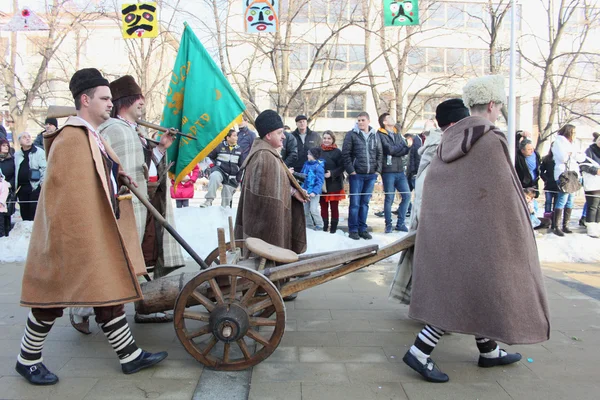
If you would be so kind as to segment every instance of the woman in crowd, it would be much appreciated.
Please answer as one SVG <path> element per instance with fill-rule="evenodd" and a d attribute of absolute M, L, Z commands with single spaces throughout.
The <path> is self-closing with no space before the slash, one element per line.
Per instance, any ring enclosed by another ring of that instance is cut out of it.
<path fill-rule="evenodd" d="M 544 217 L 553 220 L 553 213 L 558 197 L 559 188 L 554 177 L 554 173 L 555 163 L 553 157 L 552 150 L 550 150 L 546 156 L 542 160 L 540 167 L 540 174 L 541 178 L 544 182 L 544 195 L 545 193 Z M 553 222 L 551 229 L 555 229 Z"/>
<path fill-rule="evenodd" d="M 581 163 L 580 168 L 582 173 L 587 205 L 586 226 L 588 235 L 592 237 L 600 237 L 600 212 L 598 209 L 600 205 L 600 137 L 598 137 L 594 143 L 588 147 L 585 152 L 586 158 L 585 162 Z"/>
<path fill-rule="evenodd" d="M 6 198 L 6 210 L 1 212 L 0 213 L 0 237 L 4 236 L 8 236 L 11 228 L 11 215 L 13 214 L 15 206 L 14 202 L 15 166 L 14 159 L 11 154 L 9 142 L 5 139 L 0 139 L 0 174 L 4 176 L 4 180 L 8 183 L 8 192 Z"/>
<path fill-rule="evenodd" d="M 575 171 L 579 176 L 579 169 L 578 162 L 584 161 L 585 157 L 582 153 L 576 153 L 573 144 L 576 134 L 576 129 L 574 125 L 568 124 L 559 129 L 558 135 L 551 148 L 555 164 L 554 173 L 554 180 L 558 183 L 560 175 L 564 172 L 569 171 Z M 552 222 L 555 227 L 554 233 L 559 236 L 564 236 L 564 233 L 572 233 L 568 226 L 573 206 L 574 197 L 574 193 L 564 193 L 559 190 L 558 196 L 553 214 Z M 562 231 L 561 228 L 561 217 L 562 219 Z"/>
<path fill-rule="evenodd" d="M 336 139 L 332 131 L 327 130 L 322 133 L 321 155 L 321 159 L 325 160 L 325 184 L 326 192 L 322 193 L 320 199 L 321 215 L 323 219 L 323 231 L 327 231 L 329 226 L 329 233 L 336 233 L 339 220 L 339 202 L 345 199 L 344 184 L 344 176 L 343 178 L 344 169 L 342 157 L 342 153 L 335 143 Z M 329 208 L 331 211 L 331 221 L 329 217 Z"/>

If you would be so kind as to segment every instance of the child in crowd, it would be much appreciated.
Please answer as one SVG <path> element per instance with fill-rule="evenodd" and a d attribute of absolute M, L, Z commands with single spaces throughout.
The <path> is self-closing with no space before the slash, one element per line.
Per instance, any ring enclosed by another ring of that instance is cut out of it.
<path fill-rule="evenodd" d="M 538 212 L 538 205 L 535 199 L 536 194 L 535 189 L 531 188 L 525 188 L 524 192 L 528 207 L 530 215 L 530 220 L 534 230 L 542 229 L 550 227 L 551 221 L 549 218 L 540 218 L 537 216 Z"/>
<path fill-rule="evenodd" d="M 304 207 L 307 227 L 314 226 L 315 231 L 323 231 L 323 220 L 321 216 L 319 202 L 325 178 L 324 160 L 320 159 L 322 150 L 318 147 L 309 149 L 307 156 L 308 159 L 305 163 L 301 171 L 306 177 L 302 185 L 310 197 L 310 201 L 304 204 Z"/>

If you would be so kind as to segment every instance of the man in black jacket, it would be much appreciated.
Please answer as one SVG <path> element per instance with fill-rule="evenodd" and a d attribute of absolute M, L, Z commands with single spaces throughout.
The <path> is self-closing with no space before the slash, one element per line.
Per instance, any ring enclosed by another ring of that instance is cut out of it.
<path fill-rule="evenodd" d="M 349 174 L 350 202 L 348 222 L 349 230 L 349 237 L 355 240 L 373 238 L 368 232 L 366 223 L 369 207 L 369 203 L 377 177 L 377 173 L 381 173 L 383 154 L 381 142 L 375 129 L 369 127 L 370 119 L 368 113 L 362 112 L 358 114 L 356 127 L 346 134 L 343 145 L 342 154 L 345 170 Z"/>
<path fill-rule="evenodd" d="M 539 195 L 539 186 L 541 158 L 539 154 L 535 150 L 533 144 L 529 139 L 523 139 L 519 144 L 519 151 L 516 152 L 515 161 L 515 168 L 520 181 L 523 188 L 534 188 L 536 191 L 536 199 Z"/>
<path fill-rule="evenodd" d="M 249 153 L 251 148 L 254 141 L 257 136 L 256 132 L 253 131 L 248 128 L 248 118 L 244 115 L 237 137 L 237 144 L 241 149 L 243 158 L 245 159 Z"/>
<path fill-rule="evenodd" d="M 382 144 L 383 154 L 382 178 L 385 195 L 384 209 L 385 223 L 385 233 L 392 233 L 392 223 L 391 208 L 397 190 L 401 195 L 401 201 L 398 211 L 398 218 L 395 229 L 399 231 L 407 232 L 408 230 L 404 223 L 406 214 L 411 198 L 409 184 L 403 166 L 403 158 L 410 152 L 410 147 L 403 137 L 396 130 L 392 116 L 388 113 L 384 113 L 379 118 L 380 129 L 377 131 Z"/>
<path fill-rule="evenodd" d="M 295 137 L 297 144 L 297 149 L 298 157 L 293 166 L 295 172 L 300 172 L 302 169 L 307 159 L 308 150 L 315 147 L 320 147 L 322 140 L 319 134 L 310 130 L 307 125 L 307 117 L 303 115 L 298 115 L 295 119 L 298 128 L 291 134 Z"/>
<path fill-rule="evenodd" d="M 288 168 L 293 168 L 298 158 L 297 142 L 295 137 L 288 131 L 284 129 L 284 139 L 283 146 L 281 150 L 281 155 L 284 162 Z M 298 172 L 302 170 L 300 169 Z"/>
<path fill-rule="evenodd" d="M 214 166 L 211 170 L 209 181 L 208 190 L 205 198 L 205 202 L 199 207 L 210 207 L 216 196 L 216 192 L 219 186 L 222 185 L 221 202 L 222 207 L 230 207 L 232 198 L 241 178 L 239 175 L 240 169 L 243 163 L 244 159 L 241 147 L 237 144 L 238 136 L 236 131 L 232 129 L 228 132 L 225 140 L 214 149 L 208 156 L 213 161 Z"/>

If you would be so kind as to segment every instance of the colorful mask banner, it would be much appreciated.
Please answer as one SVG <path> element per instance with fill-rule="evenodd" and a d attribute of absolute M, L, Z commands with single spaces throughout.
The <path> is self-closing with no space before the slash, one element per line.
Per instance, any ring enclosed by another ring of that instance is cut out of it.
<path fill-rule="evenodd" d="M 158 24 L 158 20 L 157 3 L 153 2 L 144 3 L 124 4 L 122 6 L 122 34 L 125 39 L 138 38 L 152 38 L 157 37 L 159 33 Z"/>
<path fill-rule="evenodd" d="M 31 10 L 27 7 L 24 7 L 19 13 L 15 13 L 13 17 L 8 23 L 0 28 L 0 30 L 9 31 L 32 31 L 49 30 L 49 25 Z"/>
<path fill-rule="evenodd" d="M 417 25 L 420 23 L 419 18 L 419 13 L 418 0 L 407 0 L 401 1 L 383 0 L 384 14 L 384 26 L 402 26 Z"/>
<path fill-rule="evenodd" d="M 244 0 L 244 5 L 245 9 L 244 14 L 244 20 L 245 32 L 249 33 L 266 32 L 277 32 L 279 29 L 279 22 L 278 18 L 279 0 Z"/>

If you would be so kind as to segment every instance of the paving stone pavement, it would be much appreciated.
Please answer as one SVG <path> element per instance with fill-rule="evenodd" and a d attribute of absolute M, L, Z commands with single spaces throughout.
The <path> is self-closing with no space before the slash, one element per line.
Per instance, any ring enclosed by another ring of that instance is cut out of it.
<path fill-rule="evenodd" d="M 317 400 L 354 399 L 596 399 L 600 398 L 599 368 L 600 348 L 600 288 L 597 284 L 600 265 L 566 264 L 544 265 L 544 272 L 552 319 L 551 340 L 542 344 L 527 346 L 505 346 L 506 350 L 522 352 L 524 360 L 515 365 L 489 369 L 477 368 L 478 353 L 472 337 L 455 334 L 444 336 L 433 355 L 440 368 L 451 377 L 447 384 L 428 384 L 400 361 L 422 326 L 407 318 L 407 307 L 387 301 L 388 287 L 395 271 L 395 264 L 377 264 L 318 287 L 302 292 L 296 301 L 286 303 L 287 320 L 285 336 L 276 351 L 251 371 L 249 399 Z M 169 356 L 162 364 L 133 375 L 122 375 L 115 355 L 98 327 L 92 322 L 93 335 L 81 335 L 70 327 L 67 316 L 59 319 L 50 333 L 44 351 L 45 364 L 62 379 L 57 385 L 50 387 L 32 387 L 13 370 L 28 310 L 18 306 L 23 263 L 0 264 L 0 399 L 192 399 L 196 390 L 202 390 L 203 367 L 186 353 L 176 337 L 172 324 L 137 325 L 133 321 L 133 305 L 128 305 L 126 309 L 137 344 L 150 351 L 168 350 Z M 198 267 L 191 265 L 185 268 L 191 272 Z"/>

